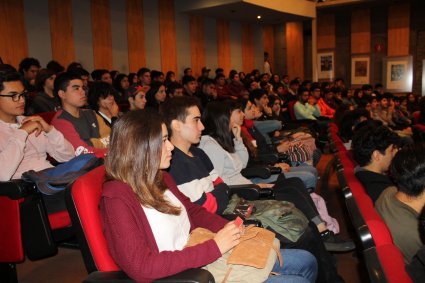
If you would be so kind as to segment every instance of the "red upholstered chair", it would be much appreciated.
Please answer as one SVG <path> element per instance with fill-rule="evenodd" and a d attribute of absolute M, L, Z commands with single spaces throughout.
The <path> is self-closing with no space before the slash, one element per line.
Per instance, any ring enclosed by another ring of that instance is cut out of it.
<path fill-rule="evenodd" d="M 55 111 L 50 111 L 52 112 L 44 112 L 36 114 L 37 115 L 38 115 L 44 119 L 48 124 L 50 124 L 53 118 L 56 113 Z"/>
<path fill-rule="evenodd" d="M 109 252 L 106 240 L 103 234 L 99 206 L 105 174 L 104 166 L 100 166 L 75 181 L 73 185 L 67 188 L 66 193 L 66 200 L 71 219 L 76 230 L 77 236 L 84 261 L 87 270 L 90 275 L 84 282 L 133 282 L 120 269 L 114 261 Z M 215 282 L 212 276 L 208 271 L 201 269 L 192 269 L 173 276 L 155 281 L 156 282 Z"/>
<path fill-rule="evenodd" d="M 71 222 L 67 211 L 63 211 L 47 215 L 41 195 L 36 192 L 35 185 L 18 180 L 12 181 L 0 182 L 0 213 L 1 217 L 0 224 L 0 282 L 17 282 L 17 277 L 15 264 L 24 261 L 25 256 L 32 260 L 36 260 L 55 255 L 57 252 L 56 240 L 62 240 L 64 235 L 72 235 L 72 231 Z"/>

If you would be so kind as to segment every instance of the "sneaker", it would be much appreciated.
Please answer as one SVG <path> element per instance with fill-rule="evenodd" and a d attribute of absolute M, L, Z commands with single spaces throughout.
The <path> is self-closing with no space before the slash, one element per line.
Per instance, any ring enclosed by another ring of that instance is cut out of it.
<path fill-rule="evenodd" d="M 349 240 L 344 240 L 342 239 L 331 231 L 327 230 L 325 230 L 325 231 L 321 233 L 321 236 L 325 246 L 326 250 L 330 252 L 347 252 L 351 251 L 355 249 L 355 245 L 353 241 Z"/>

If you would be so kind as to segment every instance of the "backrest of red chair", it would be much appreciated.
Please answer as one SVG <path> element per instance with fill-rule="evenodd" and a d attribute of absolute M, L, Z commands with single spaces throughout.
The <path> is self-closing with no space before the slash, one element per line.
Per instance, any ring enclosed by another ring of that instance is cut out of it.
<path fill-rule="evenodd" d="M 291 100 L 293 101 L 288 102 L 288 109 L 290 116 L 292 120 L 297 120 L 295 115 L 294 106 L 296 102 L 296 100 Z"/>
<path fill-rule="evenodd" d="M 52 112 L 44 112 L 36 114 L 37 115 L 38 115 L 44 119 L 48 124 L 50 124 L 53 118 L 56 113 L 55 111 L 50 111 Z"/>
<path fill-rule="evenodd" d="M 106 240 L 104 236 L 100 213 L 99 206 L 105 174 L 105 170 L 104 166 L 100 166 L 79 178 L 73 184 L 71 193 L 74 205 L 89 249 L 86 251 L 81 246 L 83 255 L 86 261 L 86 256 L 91 256 L 95 266 L 100 271 L 113 271 L 120 270 L 112 258 L 108 249 Z M 85 262 L 87 269 L 91 272 L 96 270 L 91 270 L 92 268 L 87 266 L 87 262 Z M 90 253 L 90 255 L 83 254 L 85 253 Z"/>
<path fill-rule="evenodd" d="M 23 250 L 21 234 L 20 217 L 20 213 L 19 206 L 20 200 L 12 200 L 7 197 L 3 196 L 0 199 L 0 213 L 1 217 L 0 224 L 0 262 L 6 263 L 10 263 L 19 262 L 24 260 L 24 254 Z"/>
<path fill-rule="evenodd" d="M 415 113 L 414 111 L 412 115 L 413 119 L 413 122 L 416 124 L 420 123 L 419 122 L 420 115 L 420 111 L 415 111 Z"/>

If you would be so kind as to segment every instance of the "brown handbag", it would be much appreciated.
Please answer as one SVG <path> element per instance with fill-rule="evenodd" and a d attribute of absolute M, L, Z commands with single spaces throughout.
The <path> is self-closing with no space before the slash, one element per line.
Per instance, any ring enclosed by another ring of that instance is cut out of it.
<path fill-rule="evenodd" d="M 252 226 L 245 227 L 244 235 L 242 235 L 239 244 L 216 261 L 204 267 L 212 273 L 217 282 L 262 282 L 266 280 L 274 265 L 277 256 L 279 260 L 280 266 L 282 266 L 282 260 L 280 252 L 280 243 L 275 237 L 274 233 L 265 229 Z M 215 234 L 207 229 L 201 228 L 196 228 L 191 232 L 187 246 L 193 246 L 214 238 Z"/>

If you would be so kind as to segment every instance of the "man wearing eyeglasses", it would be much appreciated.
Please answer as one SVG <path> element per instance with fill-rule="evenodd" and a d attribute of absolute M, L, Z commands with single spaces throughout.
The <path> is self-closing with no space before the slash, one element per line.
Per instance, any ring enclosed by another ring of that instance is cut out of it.
<path fill-rule="evenodd" d="M 30 170 L 39 171 L 53 166 L 46 159 L 47 153 L 56 160 L 60 162 L 64 162 L 69 160 L 75 156 L 72 145 L 67 141 L 61 133 L 38 116 L 25 117 L 24 114 L 26 92 L 19 73 L 15 71 L 0 71 L 0 163 L 3 167 L 0 171 L 0 181 L 6 181 L 20 178 L 23 172 Z"/>

